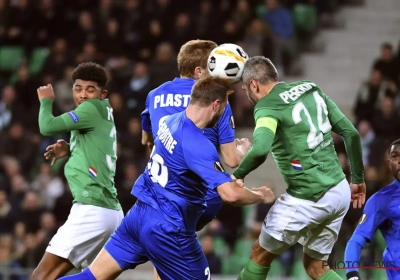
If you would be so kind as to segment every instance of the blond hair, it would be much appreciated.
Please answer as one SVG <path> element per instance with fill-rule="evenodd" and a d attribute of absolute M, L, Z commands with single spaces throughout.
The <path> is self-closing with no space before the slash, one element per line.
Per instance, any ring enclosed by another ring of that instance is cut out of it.
<path fill-rule="evenodd" d="M 207 40 L 191 40 L 186 43 L 181 47 L 179 52 L 177 58 L 178 69 L 181 76 L 189 78 L 194 78 L 194 72 L 196 67 L 200 67 L 206 70 L 207 66 L 207 61 L 208 57 L 212 50 L 218 46 L 215 42 Z"/>

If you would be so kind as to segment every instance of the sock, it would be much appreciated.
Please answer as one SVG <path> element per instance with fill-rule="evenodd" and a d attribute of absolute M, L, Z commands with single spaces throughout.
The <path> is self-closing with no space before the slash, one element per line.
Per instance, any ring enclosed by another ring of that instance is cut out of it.
<path fill-rule="evenodd" d="M 61 278 L 58 279 L 61 280 L 97 280 L 91 272 L 89 268 L 84 269 L 81 273 L 73 275 L 67 276 L 65 276 Z"/>
<path fill-rule="evenodd" d="M 317 279 L 318 280 L 342 280 L 342 279 L 336 272 L 332 270 L 328 270 L 325 274 Z"/>
<path fill-rule="evenodd" d="M 245 267 L 239 275 L 238 279 L 236 280 L 265 280 L 267 276 L 270 269 L 270 267 L 264 267 L 260 265 L 257 264 L 251 260 L 249 260 L 246 265 Z"/>

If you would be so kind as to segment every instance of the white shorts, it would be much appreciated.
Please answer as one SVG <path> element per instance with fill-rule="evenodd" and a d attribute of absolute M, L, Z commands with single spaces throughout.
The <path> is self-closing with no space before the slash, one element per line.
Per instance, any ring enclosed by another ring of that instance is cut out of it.
<path fill-rule="evenodd" d="M 104 245 L 120 224 L 124 216 L 123 210 L 114 210 L 96 206 L 79 203 L 74 203 L 67 220 L 64 225 L 59 228 L 47 247 L 46 252 L 50 253 L 69 260 L 78 269 L 86 267 L 92 262 Z"/>
<path fill-rule="evenodd" d="M 260 246 L 269 252 L 278 255 L 282 253 L 297 242 L 303 245 L 304 253 L 315 259 L 323 260 L 327 260 L 338 237 L 342 222 L 350 206 L 351 198 L 351 193 L 349 184 L 346 179 L 336 186 L 332 188 L 317 202 L 296 198 L 286 193 L 281 196 L 270 210 L 265 219 L 264 224 L 259 239 Z"/>

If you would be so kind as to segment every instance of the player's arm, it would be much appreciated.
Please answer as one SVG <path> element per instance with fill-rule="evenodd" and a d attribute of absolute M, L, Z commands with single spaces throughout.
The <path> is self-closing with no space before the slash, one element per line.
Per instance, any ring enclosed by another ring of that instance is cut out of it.
<path fill-rule="evenodd" d="M 388 203 L 386 198 L 378 193 L 370 198 L 366 204 L 364 209 L 363 214 L 356 229 L 351 238 L 348 242 L 345 250 L 344 259 L 346 264 L 347 270 L 347 279 L 351 279 L 353 277 L 359 277 L 358 272 L 358 263 L 360 259 L 361 252 L 366 243 L 372 240 L 376 231 L 379 227 L 386 219 L 387 207 Z"/>
<path fill-rule="evenodd" d="M 256 126 L 253 135 L 253 143 L 251 148 L 245 156 L 237 169 L 234 171 L 233 176 L 237 179 L 243 179 L 250 173 L 261 165 L 266 160 L 267 156 L 271 149 L 278 123 L 278 119 L 271 116 L 268 109 L 260 109 L 256 114 Z"/>
<path fill-rule="evenodd" d="M 48 98 L 44 98 L 40 101 L 39 122 L 40 133 L 45 136 L 49 136 L 54 135 L 59 133 L 68 132 L 75 130 L 86 130 L 88 131 L 94 128 L 95 122 L 99 114 L 93 102 L 99 102 L 99 99 L 89 100 L 82 103 L 74 110 L 63 114 L 57 117 L 53 116 L 52 109 L 53 101 Z"/>
<path fill-rule="evenodd" d="M 327 106 L 329 120 L 332 126 L 332 131 L 336 133 L 342 137 L 344 141 L 345 146 L 347 155 L 350 163 L 350 167 L 352 179 L 352 184 L 360 184 L 364 183 L 364 167 L 362 158 L 362 154 L 361 139 L 359 134 L 357 130 L 351 122 L 347 119 L 334 102 L 329 99 L 326 95 L 324 95 Z"/>
<path fill-rule="evenodd" d="M 154 143 L 154 141 L 152 133 L 152 127 L 148 102 L 148 98 L 147 97 L 145 104 L 146 108 L 145 109 L 141 114 L 142 132 L 142 143 L 143 145 L 152 146 Z"/>
<path fill-rule="evenodd" d="M 229 174 L 225 172 L 219 160 L 218 154 L 215 148 L 209 140 L 205 138 L 203 139 L 198 139 L 197 143 L 188 139 L 183 144 L 184 149 L 183 151 L 188 168 L 196 173 L 204 181 L 208 188 L 212 189 L 216 189 L 223 200 L 231 204 L 239 206 L 261 203 L 270 203 L 274 198 L 272 191 L 268 191 L 266 187 L 253 190 L 248 189 L 244 187 L 240 187 L 236 182 L 233 182 Z M 196 143 L 196 147 L 201 145 L 202 149 L 196 149 L 189 143 Z"/>
<path fill-rule="evenodd" d="M 221 117 L 218 124 L 218 138 L 219 146 L 223 160 L 224 160 L 225 164 L 231 168 L 236 168 L 244 157 L 244 153 L 243 153 L 236 148 L 235 139 L 235 127 L 232 112 L 229 103 L 228 103 L 224 111 L 224 113 Z"/>

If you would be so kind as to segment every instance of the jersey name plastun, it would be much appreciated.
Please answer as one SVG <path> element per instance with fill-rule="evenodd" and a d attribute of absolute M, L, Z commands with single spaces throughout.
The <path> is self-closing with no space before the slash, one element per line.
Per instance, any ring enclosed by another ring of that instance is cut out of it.
<path fill-rule="evenodd" d="M 160 126 L 159 130 L 158 131 L 158 137 L 161 142 L 169 153 L 172 154 L 177 143 L 177 141 L 173 138 L 169 128 L 167 126 L 165 122 L 163 122 Z"/>
<path fill-rule="evenodd" d="M 295 101 L 303 94 L 311 89 L 312 88 L 317 86 L 313 83 L 303 83 L 301 84 L 293 87 L 289 90 L 281 93 L 279 95 L 284 102 L 288 104 L 291 102 Z"/>
<path fill-rule="evenodd" d="M 154 97 L 154 109 L 155 109 L 159 107 L 180 107 L 182 106 L 187 107 L 189 103 L 190 99 L 190 93 L 189 95 L 177 94 L 170 93 L 166 94 L 161 94 Z"/>

